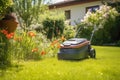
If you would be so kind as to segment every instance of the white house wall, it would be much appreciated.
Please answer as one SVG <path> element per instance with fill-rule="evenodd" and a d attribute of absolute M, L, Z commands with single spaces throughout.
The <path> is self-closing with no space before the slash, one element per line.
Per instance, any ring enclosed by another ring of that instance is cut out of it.
<path fill-rule="evenodd" d="M 63 11 L 68 10 L 72 11 L 71 12 L 71 20 L 70 18 L 71 25 L 75 25 L 75 21 L 78 22 L 82 21 L 80 20 L 83 19 L 84 15 L 85 17 L 86 11 L 86 7 L 88 7 L 97 5 L 101 5 L 103 4 L 99 1 L 95 1 L 97 2 L 92 2 L 83 4 L 70 6 L 66 7 L 59 8 L 56 10 L 60 12 L 61 11 L 65 12 Z"/>

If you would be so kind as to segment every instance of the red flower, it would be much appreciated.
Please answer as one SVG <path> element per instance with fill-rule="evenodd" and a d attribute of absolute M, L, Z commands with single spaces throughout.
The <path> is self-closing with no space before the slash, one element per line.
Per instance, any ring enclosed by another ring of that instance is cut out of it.
<path fill-rule="evenodd" d="M 2 33 L 6 35 L 8 34 L 8 31 L 6 30 L 1 30 Z"/>
<path fill-rule="evenodd" d="M 34 48 L 33 50 L 32 48 L 32 52 L 37 52 L 38 50 L 38 48 Z"/>
<path fill-rule="evenodd" d="M 8 33 L 8 31 L 6 30 L 1 30 L 1 34 L 2 33 L 9 39 L 13 38 L 14 34 L 15 33 Z"/>
<path fill-rule="evenodd" d="M 47 54 L 46 53 L 43 49 L 40 54 L 43 55 Z"/>
<path fill-rule="evenodd" d="M 52 46 L 53 46 L 58 43 L 58 40 L 56 40 L 52 42 L 51 45 Z"/>
<path fill-rule="evenodd" d="M 6 36 L 9 40 L 10 39 L 13 37 L 11 34 L 7 34 Z"/>
<path fill-rule="evenodd" d="M 11 36 L 14 36 L 14 33 L 10 33 Z"/>
<path fill-rule="evenodd" d="M 61 46 L 59 42 L 57 45 L 57 48 L 61 48 Z"/>
<path fill-rule="evenodd" d="M 31 32 L 30 32 L 27 34 L 31 37 L 34 37 L 35 35 L 35 33 Z"/>

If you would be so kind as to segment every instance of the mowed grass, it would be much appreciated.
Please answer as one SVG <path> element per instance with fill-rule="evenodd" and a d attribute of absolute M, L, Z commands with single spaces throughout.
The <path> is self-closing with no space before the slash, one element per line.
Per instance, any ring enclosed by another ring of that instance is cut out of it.
<path fill-rule="evenodd" d="M 97 46 L 93 46 L 96 50 L 97 54 L 97 58 L 95 59 L 87 59 L 76 61 L 62 60 L 58 60 L 56 56 L 56 58 L 49 58 L 38 61 L 24 61 L 20 62 L 18 66 L 17 65 L 9 68 L 5 70 L 0 70 L 0 80 L 120 80 L 120 47 L 113 47 Z"/>

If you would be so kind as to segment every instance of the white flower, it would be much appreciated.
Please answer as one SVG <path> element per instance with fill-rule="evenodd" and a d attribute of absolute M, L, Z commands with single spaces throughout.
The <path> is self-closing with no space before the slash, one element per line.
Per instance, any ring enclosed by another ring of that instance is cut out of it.
<path fill-rule="evenodd" d="M 102 16 L 107 19 L 109 14 L 107 13 L 106 13 Z"/>
<path fill-rule="evenodd" d="M 104 5 L 102 5 L 102 7 L 101 5 L 99 10 L 101 11 L 102 10 Z"/>
<path fill-rule="evenodd" d="M 96 26 L 94 25 L 98 26 L 94 29 L 97 30 L 104 27 L 104 25 L 109 18 L 113 18 L 111 19 L 116 18 L 114 17 L 118 15 L 118 13 L 115 8 L 112 8 L 108 6 L 104 5 L 99 7 L 101 8 L 95 12 L 97 13 L 91 13 L 89 10 L 87 13 L 81 21 L 82 22 L 85 24 L 87 24 L 89 26 Z M 86 25 L 86 27 L 87 27 L 87 26 Z"/>
<path fill-rule="evenodd" d="M 96 11 L 101 14 L 102 13 L 104 12 L 100 10 Z"/>
<path fill-rule="evenodd" d="M 102 20 L 102 17 L 99 17 L 99 20 Z"/>
<path fill-rule="evenodd" d="M 83 18 L 82 20 L 81 18 L 81 22 L 84 22 Z"/>

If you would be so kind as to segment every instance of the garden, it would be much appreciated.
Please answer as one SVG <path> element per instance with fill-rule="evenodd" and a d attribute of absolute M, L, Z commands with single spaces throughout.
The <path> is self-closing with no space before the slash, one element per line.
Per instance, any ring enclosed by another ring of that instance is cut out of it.
<path fill-rule="evenodd" d="M 119 23 L 120 17 L 120 6 L 115 7 L 117 6 L 112 5 L 110 6 L 106 5 L 100 6 L 100 9 L 95 12 L 89 12 L 89 10 L 82 21 L 74 27 L 67 24 L 65 24 L 65 18 L 64 13 L 59 13 L 55 10 L 56 11 L 49 11 L 48 6 L 42 4 L 42 0 L 26 0 L 28 1 L 20 0 L 1 0 L 0 3 L 4 3 L 0 5 L 0 80 L 35 80 L 90 80 L 119 80 L 120 71 L 119 66 L 120 64 L 119 59 L 120 61 L 119 55 L 120 47 L 120 33 L 119 29 L 120 21 Z M 64 41 L 74 37 L 78 29 L 82 29 L 78 33 L 76 37 L 80 38 L 83 37 L 87 38 L 89 40 L 92 38 L 91 42 L 92 46 L 92 47 L 96 49 L 96 59 L 92 59 L 88 57 L 87 59 L 79 60 L 60 60 L 57 58 L 57 54 L 59 50 L 61 47 L 61 45 Z M 91 37 L 90 36 L 90 34 L 95 34 Z"/>
<path fill-rule="evenodd" d="M 20 61 L 19 64 L 15 61 L 14 60 L 13 65 L 8 67 L 8 68 L 0 70 L 0 80 L 22 80 L 20 79 L 25 80 L 84 80 L 82 79 L 87 80 L 118 80 L 120 79 L 119 74 L 120 76 L 120 64 L 119 60 L 120 60 L 119 56 L 120 48 L 118 47 L 99 46 L 98 46 L 93 46 L 96 50 L 97 51 L 97 55 L 96 59 L 87 59 L 75 61 L 66 60 L 68 61 L 62 60 L 58 60 L 57 57 L 51 58 L 47 58 L 42 60 L 36 61 L 31 60 L 27 61 Z"/>

